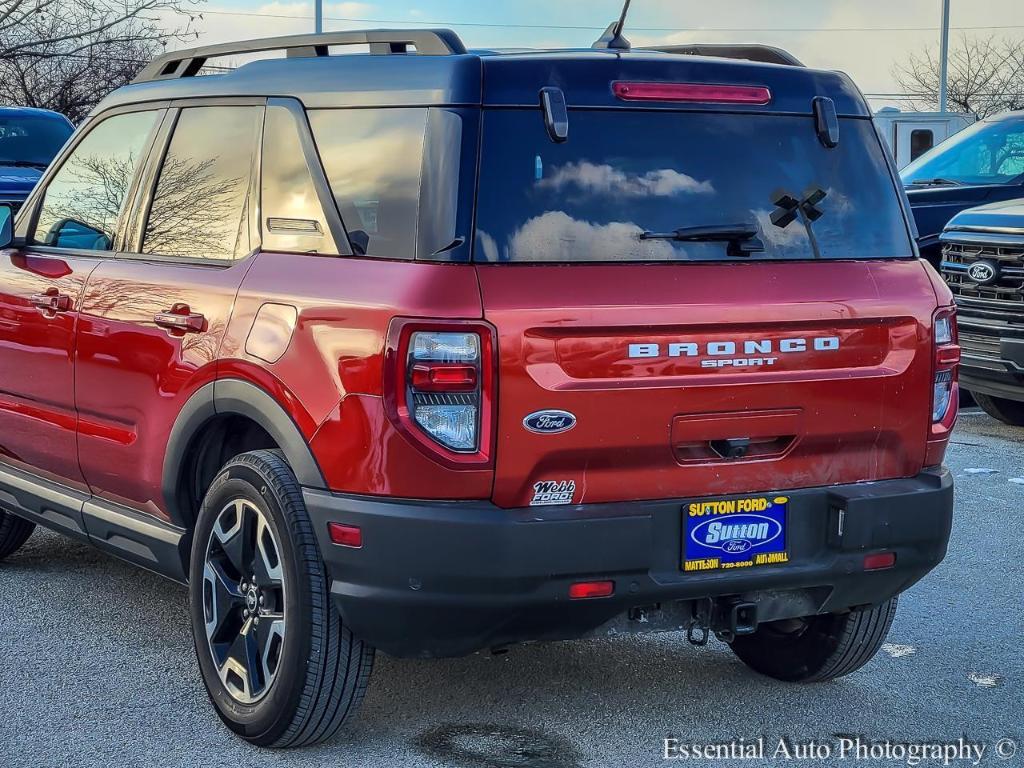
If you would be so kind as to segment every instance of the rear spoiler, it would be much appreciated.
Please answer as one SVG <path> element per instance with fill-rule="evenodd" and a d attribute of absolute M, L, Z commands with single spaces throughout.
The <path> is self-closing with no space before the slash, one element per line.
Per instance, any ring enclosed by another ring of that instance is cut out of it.
<path fill-rule="evenodd" d="M 691 44 L 687 45 L 659 46 L 645 47 L 639 50 L 650 50 L 673 54 L 701 56 L 747 60 L 755 62 L 776 64 L 803 67 L 803 63 L 785 50 L 770 46 L 750 44 L 737 45 L 725 44 Z"/>

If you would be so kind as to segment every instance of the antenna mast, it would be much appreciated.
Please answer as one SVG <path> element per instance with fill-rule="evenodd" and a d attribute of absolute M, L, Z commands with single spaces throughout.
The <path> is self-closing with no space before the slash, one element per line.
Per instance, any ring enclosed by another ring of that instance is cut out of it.
<path fill-rule="evenodd" d="M 618 20 L 609 25 L 605 32 L 591 47 L 597 49 L 628 50 L 632 47 L 629 42 L 622 34 L 624 27 L 631 0 L 625 0 L 621 14 Z"/>

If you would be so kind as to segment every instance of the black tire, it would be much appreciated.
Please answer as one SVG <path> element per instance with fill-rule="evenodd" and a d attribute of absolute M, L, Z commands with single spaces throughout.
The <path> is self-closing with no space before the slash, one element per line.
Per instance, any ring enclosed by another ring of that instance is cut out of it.
<path fill-rule="evenodd" d="M 1004 398 L 994 397 L 986 394 L 971 392 L 972 396 L 978 405 L 990 416 L 1006 424 L 1014 426 L 1024 426 L 1024 402 L 1015 401 Z"/>
<path fill-rule="evenodd" d="M 0 561 L 15 552 L 23 546 L 31 535 L 35 528 L 35 524 L 7 512 L 0 510 Z"/>
<path fill-rule="evenodd" d="M 778 621 L 760 625 L 754 633 L 736 637 L 731 646 L 735 654 L 750 668 L 766 676 L 789 682 L 820 682 L 847 675 L 864 666 L 877 652 L 885 640 L 896 612 L 898 599 L 894 597 L 873 609 L 837 614 L 827 614 L 799 619 Z"/>
<path fill-rule="evenodd" d="M 221 719 L 235 733 L 255 745 L 279 748 L 309 746 L 329 739 L 355 714 L 365 694 L 374 659 L 374 650 L 360 641 L 344 626 L 330 599 L 328 578 L 297 480 L 281 453 L 262 450 L 236 456 L 222 469 L 206 495 L 196 524 L 190 567 L 190 609 L 197 656 L 205 686 Z M 240 676 L 216 660 L 214 646 L 225 659 L 235 648 L 247 663 Z M 233 568 L 229 550 L 242 561 L 276 562 L 275 566 L 254 565 L 251 579 Z M 263 636 L 279 625 L 280 635 L 260 640 L 259 617 L 264 617 Z M 258 594 L 259 610 L 249 615 L 249 591 Z M 225 521 L 230 521 L 238 519 L 237 533 L 224 530 Z M 271 584 L 264 589 L 267 570 L 272 571 Z M 263 613 L 264 597 L 274 610 Z M 257 700 L 252 697 L 261 683 L 264 689 Z M 234 592 L 224 587 L 237 577 Z M 207 635 L 208 615 L 215 628 Z"/>

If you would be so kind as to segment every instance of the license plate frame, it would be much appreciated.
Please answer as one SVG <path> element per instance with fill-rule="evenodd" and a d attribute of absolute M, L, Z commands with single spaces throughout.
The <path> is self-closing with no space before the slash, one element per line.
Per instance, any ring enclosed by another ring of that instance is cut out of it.
<path fill-rule="evenodd" d="M 784 495 L 762 494 L 746 497 L 705 499 L 687 503 L 682 506 L 682 571 L 687 572 L 720 571 L 789 563 L 789 538 L 790 498 Z"/>

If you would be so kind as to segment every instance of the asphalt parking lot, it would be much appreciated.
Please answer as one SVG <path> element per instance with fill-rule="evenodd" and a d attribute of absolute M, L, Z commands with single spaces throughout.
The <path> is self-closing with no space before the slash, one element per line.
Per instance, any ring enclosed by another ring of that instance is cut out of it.
<path fill-rule="evenodd" d="M 1024 583 L 1024 431 L 1004 427 L 982 413 L 964 414 L 948 459 L 957 479 L 957 512 L 949 556 L 937 570 L 905 595 L 886 647 L 866 668 L 843 680 L 806 687 L 779 684 L 748 672 L 721 642 L 693 649 L 680 634 L 521 647 L 501 656 L 480 655 L 460 660 L 417 662 L 379 657 L 365 705 L 354 728 L 330 744 L 309 750 L 278 753 L 253 749 L 232 737 L 209 706 L 194 661 L 183 588 L 48 532 L 37 531 L 26 547 L 0 567 L 0 768 L 104 766 L 419 766 L 563 768 L 662 765 L 665 737 L 704 743 L 764 737 L 770 754 L 784 736 L 794 745 L 812 740 L 833 747 L 832 754 L 811 764 L 845 764 L 837 753 L 840 736 L 875 742 L 978 742 L 988 746 L 980 765 L 1024 765 L 1024 611 L 1020 608 Z M 1009 750 L 1002 738 L 1020 745 L 1015 756 L 1005 760 Z M 770 763 L 723 760 L 718 765 Z M 904 765 L 882 758 L 866 764 Z"/>

